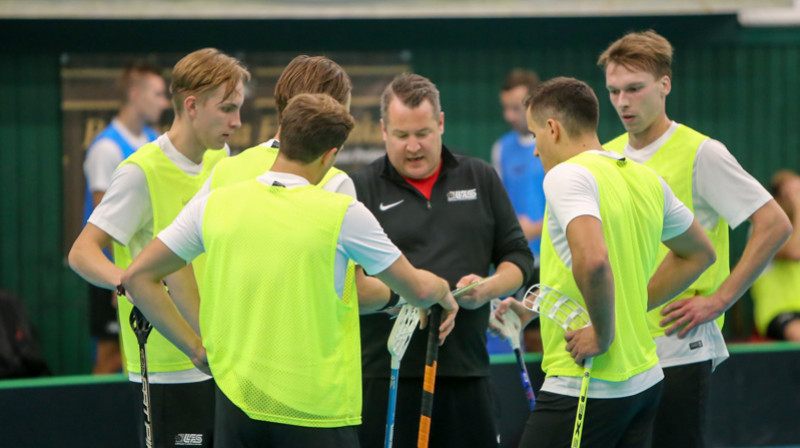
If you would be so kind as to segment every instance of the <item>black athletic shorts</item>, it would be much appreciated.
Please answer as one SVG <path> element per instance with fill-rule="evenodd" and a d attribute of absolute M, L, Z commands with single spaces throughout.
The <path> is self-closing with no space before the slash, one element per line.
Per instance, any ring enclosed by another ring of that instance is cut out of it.
<path fill-rule="evenodd" d="M 358 448 L 357 426 L 349 426 L 333 428 L 313 428 L 282 424 L 251 419 L 238 407 L 227 398 L 217 386 L 216 391 L 216 415 L 214 448 L 258 448 L 262 447 L 283 448 Z"/>
<path fill-rule="evenodd" d="M 120 328 L 117 315 L 117 310 L 111 305 L 113 291 L 99 287 L 90 284 L 88 293 L 89 299 L 90 323 L 90 336 L 99 340 L 118 340 Z"/>
<path fill-rule="evenodd" d="M 498 434 L 494 421 L 495 412 L 489 379 L 485 377 L 438 377 L 436 380 L 429 446 L 433 448 L 458 448 L 469 447 L 481 448 L 498 446 Z M 389 379 L 365 378 L 363 382 L 363 400 L 362 425 L 359 429 L 359 437 L 362 448 L 384 447 L 389 389 Z M 393 437 L 393 448 L 417 448 L 423 378 L 404 378 L 400 376 L 399 381 Z"/>
<path fill-rule="evenodd" d="M 608 399 L 587 399 L 581 442 L 581 448 L 650 448 L 652 439 L 652 426 L 661 393 L 663 381 L 638 394 L 628 397 Z M 563 448 L 571 446 L 572 437 L 577 409 L 578 398 L 541 391 L 536 397 L 536 404 L 526 424 L 519 448 Z"/>
<path fill-rule="evenodd" d="M 682 447 L 701 448 L 706 446 L 707 419 L 712 361 L 707 361 L 665 368 L 664 390 L 654 424 L 653 439 L 653 448 L 667 448 Z"/>
<path fill-rule="evenodd" d="M 175 384 L 150 384 L 152 430 L 154 448 L 193 447 L 211 448 L 213 442 L 215 386 L 213 379 L 200 382 Z M 146 448 L 143 406 L 140 405 L 138 415 L 139 447 Z M 131 383 L 135 389 L 135 396 L 140 404 L 143 397 L 141 383 Z"/>
<path fill-rule="evenodd" d="M 772 319 L 767 327 L 766 334 L 767 337 L 778 340 L 785 340 L 785 329 L 793 320 L 800 320 L 800 312 L 784 312 Z"/>

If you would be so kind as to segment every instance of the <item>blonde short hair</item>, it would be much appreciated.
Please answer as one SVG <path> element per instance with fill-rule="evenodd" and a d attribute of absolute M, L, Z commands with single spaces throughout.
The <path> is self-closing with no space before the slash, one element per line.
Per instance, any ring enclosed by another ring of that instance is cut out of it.
<path fill-rule="evenodd" d="M 290 99 L 300 93 L 321 93 L 328 94 L 341 104 L 345 104 L 351 93 L 352 87 L 351 80 L 342 67 L 327 57 L 301 55 L 296 57 L 286 66 L 276 84 L 274 95 L 279 122 Z"/>
<path fill-rule="evenodd" d="M 170 91 L 176 115 L 181 115 L 185 98 L 192 95 L 201 96 L 223 85 L 225 86 L 225 94 L 223 99 L 227 99 L 235 90 L 239 82 L 246 82 L 250 80 L 250 74 L 240 61 L 221 52 L 214 48 L 205 48 L 193 52 L 182 58 L 173 68 L 170 86 Z"/>
<path fill-rule="evenodd" d="M 597 62 L 600 67 L 605 70 L 610 63 L 614 63 L 630 69 L 634 69 L 651 73 L 657 79 L 665 76 L 672 77 L 671 67 L 673 55 L 673 48 L 667 39 L 651 30 L 640 32 L 630 32 L 610 45 L 600 56 Z"/>

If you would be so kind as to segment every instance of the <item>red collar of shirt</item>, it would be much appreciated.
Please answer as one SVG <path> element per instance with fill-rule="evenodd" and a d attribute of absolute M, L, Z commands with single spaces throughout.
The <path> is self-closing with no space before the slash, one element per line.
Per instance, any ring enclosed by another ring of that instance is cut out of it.
<path fill-rule="evenodd" d="M 420 179 L 413 179 L 403 176 L 403 177 L 407 182 L 418 190 L 426 199 L 430 200 L 432 190 L 433 186 L 438 178 L 442 168 L 442 163 L 440 163 L 438 169 L 430 176 L 426 178 Z"/>

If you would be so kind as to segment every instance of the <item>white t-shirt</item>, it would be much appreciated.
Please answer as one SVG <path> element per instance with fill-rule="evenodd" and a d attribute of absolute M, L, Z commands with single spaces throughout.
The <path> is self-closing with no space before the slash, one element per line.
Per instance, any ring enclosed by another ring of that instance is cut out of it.
<path fill-rule="evenodd" d="M 116 168 L 123 160 L 123 151 L 115 141 L 110 138 L 102 138 L 90 146 L 87 150 L 86 157 L 83 164 L 83 170 L 87 180 L 88 189 L 92 192 L 103 192 L 107 190 L 111 182 L 112 174 Z M 134 134 L 129 130 L 115 117 L 110 123 L 133 148 L 139 148 L 150 142 L 147 133 L 142 132 L 138 135 Z"/>
<path fill-rule="evenodd" d="M 322 188 L 327 191 L 343 194 L 356 198 L 357 196 L 354 184 L 351 178 L 345 173 L 339 173 L 331 178 Z M 212 173 L 195 196 L 202 196 L 207 194 L 211 189 L 211 181 L 214 174 L 214 169 Z M 278 141 L 275 139 L 271 139 L 262 143 L 258 146 L 271 147 L 278 147 Z"/>
<path fill-rule="evenodd" d="M 721 142 L 713 139 L 707 139 L 700 144 L 695 157 L 692 178 L 692 190 L 694 211 L 698 221 L 704 229 L 713 229 L 721 216 L 733 230 L 750 217 L 760 208 L 772 199 L 771 195 L 760 183 L 744 170 L 734 157 Z M 729 357 L 720 329 L 715 321 L 711 321 L 702 325 L 682 339 L 677 338 L 677 333 L 656 338 L 659 358 L 663 367 L 668 367 L 705 361 L 711 359 L 713 368 Z M 669 140 L 680 125 L 673 121 L 667 131 L 650 145 L 637 150 L 627 144 L 623 152 L 626 157 L 641 163 L 646 162 Z"/>
<path fill-rule="evenodd" d="M 120 167 L 113 173 L 111 182 L 103 198 L 91 215 L 88 221 L 107 233 L 118 243 L 129 248 L 134 258 L 152 241 L 153 225 L 153 212 L 146 177 L 143 171 L 138 165 L 131 163 Z M 165 133 L 152 142 L 160 147 L 169 160 L 188 175 L 201 174 L 203 167 L 202 163 L 196 164 L 178 151 Z M 185 371 L 169 372 L 156 372 L 148 374 L 150 382 L 156 384 L 187 383 L 208 380 L 209 376 L 196 369 L 190 369 Z M 129 373 L 130 381 L 141 382 L 139 374 Z M 229 153 L 227 145 L 224 150 Z"/>
<path fill-rule="evenodd" d="M 354 199 L 350 203 L 343 219 L 338 239 L 336 252 L 334 285 L 338 296 L 342 296 L 348 259 L 352 259 L 363 267 L 367 273 L 374 275 L 385 270 L 399 258 L 401 253 L 384 232 L 378 221 L 362 203 Z M 188 263 L 205 251 L 202 229 L 203 217 L 209 194 L 201 196 L 195 196 L 175 219 L 173 223 L 161 232 L 157 236 L 168 248 Z M 302 187 L 309 184 L 305 178 L 292 174 L 269 171 L 256 179 L 266 185 L 278 182 L 288 188 Z"/>
<path fill-rule="evenodd" d="M 601 220 L 599 192 L 596 180 L 588 169 L 580 165 L 569 163 L 564 163 L 556 166 L 547 173 L 543 184 L 548 210 L 547 224 L 551 239 L 558 255 L 567 267 L 571 268 L 572 256 L 566 237 L 566 228 L 572 220 L 580 216 L 593 216 Z M 588 393 L 589 398 L 618 398 L 635 395 L 649 389 L 664 378 L 661 366 L 657 365 L 622 382 L 593 380 Z M 680 235 L 689 228 L 694 218 L 690 211 L 680 202 L 666 183 L 661 179 L 664 201 L 664 214 L 661 240 L 665 241 Z M 581 378 L 557 376 L 552 376 L 545 379 L 542 390 L 562 395 L 576 397 L 580 395 Z M 611 152 L 592 150 L 592 153 L 619 160 L 622 156 Z"/>
<path fill-rule="evenodd" d="M 600 213 L 598 184 L 588 168 L 572 163 L 563 163 L 552 168 L 545 177 L 543 187 L 547 201 L 548 213 L 547 225 L 549 234 L 557 253 L 566 266 L 571 269 L 572 265 L 571 253 L 566 237 L 566 228 L 573 219 L 586 215 L 593 216 L 602 221 Z M 664 217 L 661 241 L 666 241 L 679 235 L 686 231 L 692 223 L 694 217 L 689 209 L 683 205 L 663 179 L 661 179 L 662 188 L 664 195 Z M 592 150 L 590 152 L 616 159 L 623 158 L 618 153 Z"/>
<path fill-rule="evenodd" d="M 713 139 L 707 139 L 700 144 L 696 153 L 692 178 L 692 189 L 694 212 L 698 221 L 705 230 L 713 229 L 721 216 L 733 230 L 750 217 L 756 211 L 772 199 L 771 195 L 759 182 L 743 169 L 736 159 L 721 142 Z M 673 121 L 667 131 L 650 145 L 637 150 L 627 144 L 623 151 L 623 155 L 639 163 L 645 163 L 669 140 L 680 125 Z"/>

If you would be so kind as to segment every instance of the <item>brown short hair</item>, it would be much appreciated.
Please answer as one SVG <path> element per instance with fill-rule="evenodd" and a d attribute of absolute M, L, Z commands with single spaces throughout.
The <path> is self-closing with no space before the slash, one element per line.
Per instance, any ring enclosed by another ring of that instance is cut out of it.
<path fill-rule="evenodd" d="M 558 77 L 541 84 L 526 97 L 524 103 L 530 112 L 533 120 L 538 124 L 542 124 L 549 118 L 555 118 L 562 124 L 567 134 L 573 137 L 581 135 L 587 132 L 596 132 L 599 118 L 599 103 L 593 90 L 585 83 L 574 78 Z"/>
<path fill-rule="evenodd" d="M 640 32 L 630 32 L 610 45 L 600 56 L 597 62 L 600 67 L 605 70 L 610 63 L 618 64 L 632 70 L 634 69 L 651 73 L 657 79 L 665 76 L 672 77 L 671 67 L 673 54 L 673 48 L 667 39 L 651 30 Z"/>
<path fill-rule="evenodd" d="M 385 88 L 381 98 L 381 118 L 387 121 L 388 109 L 392 99 L 396 97 L 405 105 L 411 108 L 415 108 L 419 106 L 423 100 L 428 100 L 433 107 L 434 115 L 437 120 L 441 111 L 440 98 L 439 92 L 435 85 L 429 79 L 417 74 L 403 73 L 394 78 L 392 82 Z"/>
<path fill-rule="evenodd" d="M 508 73 L 501 88 L 502 93 L 503 92 L 509 91 L 517 87 L 522 86 L 526 86 L 529 93 L 540 84 L 540 79 L 536 73 L 532 71 L 523 69 L 515 69 Z"/>
<path fill-rule="evenodd" d="M 341 148 L 355 124 L 354 120 L 345 107 L 329 95 L 325 94 L 310 94 L 304 93 L 297 95 L 290 99 L 284 111 L 281 122 L 281 138 L 280 153 L 289 159 L 309 163 L 315 160 L 332 148 Z"/>
<path fill-rule="evenodd" d="M 146 75 L 151 74 L 159 77 L 163 76 L 163 72 L 161 68 L 146 61 L 137 60 L 127 63 L 117 79 L 117 93 L 121 101 L 124 103 L 128 101 L 131 88 L 136 85 L 144 79 Z"/>
<path fill-rule="evenodd" d="M 214 48 L 205 48 L 193 52 L 184 57 L 174 66 L 169 90 L 173 97 L 172 101 L 177 116 L 181 114 L 183 109 L 182 105 L 185 98 L 192 95 L 200 96 L 223 85 L 225 86 L 225 94 L 223 99 L 227 99 L 234 91 L 239 82 L 249 82 L 250 74 L 240 61 L 221 52 Z"/>
<path fill-rule="evenodd" d="M 327 57 L 302 55 L 295 57 L 286 67 L 275 85 L 274 95 L 279 123 L 283 112 L 291 98 L 300 93 L 324 93 L 329 95 L 343 105 L 352 91 L 352 83 L 349 77 L 342 67 Z"/>

